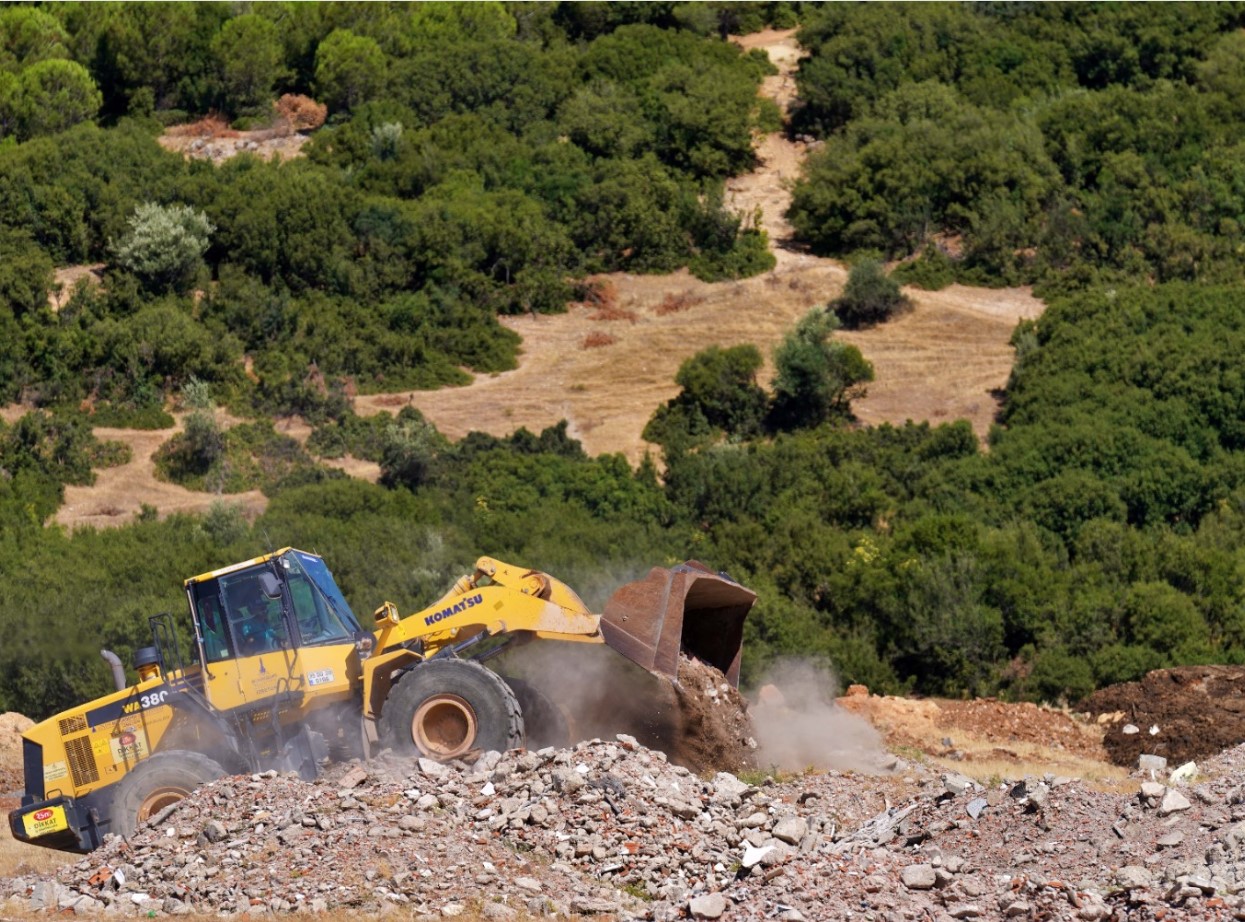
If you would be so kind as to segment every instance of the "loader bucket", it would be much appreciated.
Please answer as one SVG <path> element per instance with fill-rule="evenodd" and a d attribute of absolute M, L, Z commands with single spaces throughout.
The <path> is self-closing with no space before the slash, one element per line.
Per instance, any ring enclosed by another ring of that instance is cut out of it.
<path fill-rule="evenodd" d="M 623 585 L 607 600 L 601 620 L 601 629 L 606 644 L 642 668 L 677 681 L 680 651 L 719 669 L 733 687 L 738 685 L 744 621 L 756 598 L 754 592 L 693 560 L 670 568 L 654 568 L 644 579 Z"/>

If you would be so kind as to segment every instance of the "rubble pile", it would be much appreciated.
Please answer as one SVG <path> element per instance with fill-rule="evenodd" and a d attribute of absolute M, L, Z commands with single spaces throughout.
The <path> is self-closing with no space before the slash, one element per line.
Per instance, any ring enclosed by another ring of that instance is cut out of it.
<path fill-rule="evenodd" d="M 750 784 L 729 773 L 698 776 L 624 736 L 565 749 L 485 754 L 472 764 L 381 761 L 338 766 L 312 785 L 290 775 L 235 776 L 209 784 L 124 842 L 116 839 L 50 879 L 16 878 L 0 886 L 12 909 L 87 912 L 114 910 L 129 915 L 402 909 L 440 919 L 473 910 L 490 919 L 603 914 L 622 919 L 807 920 L 855 917 L 895 922 L 924 917 L 966 919 L 1245 918 L 1245 745 L 1219 755 L 1188 782 L 1137 776 L 1134 793 L 1102 793 L 1074 779 L 1045 776 L 981 786 L 960 775 L 935 776 L 911 765 L 882 777 L 827 772 Z"/>

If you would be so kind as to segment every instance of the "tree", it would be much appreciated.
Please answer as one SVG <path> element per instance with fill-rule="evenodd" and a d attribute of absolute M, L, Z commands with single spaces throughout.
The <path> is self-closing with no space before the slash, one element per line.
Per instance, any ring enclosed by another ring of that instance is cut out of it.
<path fill-rule="evenodd" d="M 9 67 L 20 68 L 40 60 L 69 58 L 68 45 L 69 37 L 61 23 L 52 15 L 44 10 L 26 6 L 13 6 L 0 12 L 0 68 Z"/>
<path fill-rule="evenodd" d="M 317 96 L 334 111 L 350 111 L 362 103 L 374 98 L 384 87 L 386 65 L 385 56 L 378 43 L 370 37 L 357 35 L 346 29 L 336 29 L 321 42 L 316 50 L 315 83 Z"/>
<path fill-rule="evenodd" d="M 834 341 L 831 337 L 840 324 L 833 313 L 823 309 L 815 309 L 805 316 L 774 351 L 774 361 L 777 372 L 770 418 L 774 428 L 789 429 L 816 426 L 830 419 L 850 417 L 850 400 L 863 396 L 865 383 L 874 380 L 874 369 L 855 346 Z"/>
<path fill-rule="evenodd" d="M 853 266 L 842 295 L 830 303 L 829 307 L 847 329 L 858 329 L 875 325 L 890 319 L 894 314 L 912 307 L 909 299 L 901 293 L 899 285 L 887 275 L 882 264 L 876 260 L 864 260 Z"/>
<path fill-rule="evenodd" d="M 380 465 L 381 471 L 380 482 L 386 486 L 405 486 L 413 491 L 428 480 L 436 460 L 446 449 L 446 440 L 418 411 L 411 407 L 402 409 L 395 421 L 387 427 L 383 437 Z"/>
<path fill-rule="evenodd" d="M 60 132 L 94 116 L 100 108 L 102 97 L 90 75 L 84 67 L 76 62 L 57 59 L 50 59 L 38 62 L 24 69 L 19 76 L 18 121 L 20 134 L 24 139 L 40 135 Z"/>
<path fill-rule="evenodd" d="M 186 205 L 163 206 L 155 203 L 144 203 L 137 207 L 129 222 L 130 231 L 114 246 L 114 258 L 121 268 L 136 275 L 149 290 L 160 292 L 172 290 L 183 293 L 192 284 L 209 244 L 209 237 L 215 229 L 204 214 Z"/>
<path fill-rule="evenodd" d="M 759 433 L 767 401 L 766 395 L 756 382 L 756 375 L 762 364 L 761 354 L 754 345 L 746 344 L 724 349 L 714 345 L 698 353 L 680 366 L 676 379 L 682 390 L 679 395 L 657 410 L 642 434 L 645 439 L 667 446 L 724 433 L 729 436 L 746 438 Z"/>
<path fill-rule="evenodd" d="M 244 14 L 226 22 L 212 42 L 212 48 L 220 70 L 228 108 L 235 112 L 258 109 L 270 101 L 275 83 L 284 76 L 283 50 L 277 25 L 257 14 Z"/>

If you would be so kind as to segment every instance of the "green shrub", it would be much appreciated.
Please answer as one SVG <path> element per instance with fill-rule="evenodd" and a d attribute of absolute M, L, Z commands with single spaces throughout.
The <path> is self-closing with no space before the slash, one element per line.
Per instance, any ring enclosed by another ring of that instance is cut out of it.
<path fill-rule="evenodd" d="M 852 267 L 842 295 L 829 303 L 828 309 L 834 312 L 846 329 L 860 329 L 883 323 L 899 313 L 911 308 L 911 301 L 901 293 L 898 282 L 887 275 L 881 261 L 869 259 L 858 263 Z"/>

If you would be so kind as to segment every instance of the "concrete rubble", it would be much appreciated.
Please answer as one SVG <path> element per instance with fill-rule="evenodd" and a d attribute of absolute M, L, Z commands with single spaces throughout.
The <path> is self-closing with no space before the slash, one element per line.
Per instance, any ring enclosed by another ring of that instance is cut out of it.
<path fill-rule="evenodd" d="M 826 772 L 750 784 L 728 773 L 699 777 L 625 736 L 566 749 L 484 754 L 474 764 L 380 761 L 336 766 L 310 785 L 291 775 L 236 776 L 211 783 L 126 842 L 116 839 L 53 876 L 0 880 L 6 910 L 152 917 L 178 914 L 373 913 L 391 910 L 438 919 L 473 913 L 491 920 L 580 916 L 668 922 L 678 919 L 770 920 L 867 919 L 888 922 L 922 919 L 1245 919 L 1245 745 L 1200 763 L 1197 783 L 1167 786 L 1136 774 L 1132 793 L 1103 793 L 1073 778 L 1017 778 L 989 785 L 902 765 L 905 775 L 873 776 Z"/>

